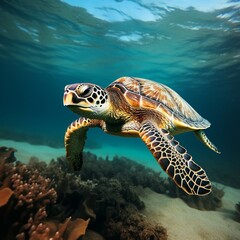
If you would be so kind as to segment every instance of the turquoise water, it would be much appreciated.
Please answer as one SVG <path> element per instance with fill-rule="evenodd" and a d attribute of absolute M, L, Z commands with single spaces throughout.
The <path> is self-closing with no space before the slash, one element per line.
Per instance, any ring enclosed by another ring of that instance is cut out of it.
<path fill-rule="evenodd" d="M 175 137 L 189 150 L 196 162 L 203 166 L 213 179 L 240 188 L 239 161 L 239 117 L 240 41 L 240 1 L 234 1 L 173 1 L 59 1 L 55 0 L 41 1 L 9 1 L 2 0 L 0 4 L 0 72 L 1 79 L 0 110 L 0 138 L 47 145 L 62 148 L 64 132 L 68 125 L 78 117 L 62 105 L 63 90 L 65 85 L 77 82 L 91 82 L 105 87 L 117 78 L 123 76 L 133 76 L 150 79 L 167 85 L 175 90 L 195 108 L 201 115 L 212 123 L 211 128 L 206 131 L 209 137 L 223 153 L 219 156 L 206 148 L 190 133 Z M 149 156 L 149 159 L 141 159 L 133 153 L 132 158 L 151 166 L 155 160 L 150 155 L 144 155 L 148 150 L 139 139 L 129 139 L 105 135 L 99 130 L 90 130 L 86 146 L 92 149 L 115 149 L 110 155 L 127 153 L 128 149 L 133 149 L 141 156 Z"/>

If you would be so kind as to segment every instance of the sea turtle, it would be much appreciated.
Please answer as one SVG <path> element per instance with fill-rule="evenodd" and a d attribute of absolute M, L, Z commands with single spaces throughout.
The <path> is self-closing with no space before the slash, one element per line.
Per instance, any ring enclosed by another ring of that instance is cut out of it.
<path fill-rule="evenodd" d="M 192 156 L 174 139 L 173 135 L 190 131 L 193 131 L 198 138 L 208 147 L 219 154 L 217 149 L 206 136 L 203 130 L 209 127 L 210 123 L 199 115 L 189 104 L 174 91 L 165 85 L 141 78 L 131 77 L 121 77 L 104 89 L 97 85 L 89 83 L 80 83 L 68 85 L 65 88 L 64 97 L 63 101 L 65 106 L 82 116 L 71 124 L 66 131 L 65 138 L 66 156 L 72 165 L 74 170 L 80 170 L 82 165 L 82 153 L 88 128 L 93 127 L 99 127 L 106 133 L 123 136 L 127 136 L 140 137 L 147 146 L 155 158 L 168 175 L 173 179 L 177 186 L 181 188 L 190 195 L 205 195 L 211 192 L 211 185 L 204 170 L 192 160 Z"/>

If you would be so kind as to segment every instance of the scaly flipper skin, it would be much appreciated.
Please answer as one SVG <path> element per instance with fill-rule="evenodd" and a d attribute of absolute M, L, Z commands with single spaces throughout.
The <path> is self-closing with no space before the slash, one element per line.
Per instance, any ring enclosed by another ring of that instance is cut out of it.
<path fill-rule="evenodd" d="M 139 131 L 140 136 L 147 146 L 152 153 L 155 158 L 161 166 L 166 172 L 174 181 L 177 185 L 190 195 L 205 195 L 211 192 L 211 185 L 205 172 L 202 168 L 193 161 L 191 156 L 187 153 L 186 149 L 179 145 L 179 143 L 164 129 L 156 129 L 154 125 L 150 122 L 144 122 Z"/>
<path fill-rule="evenodd" d="M 196 137 L 209 148 L 215 152 L 219 154 L 221 153 L 214 144 L 210 141 L 206 135 L 203 130 L 195 130 L 194 132 Z"/>
<path fill-rule="evenodd" d="M 82 117 L 73 122 L 67 129 L 66 133 L 65 134 L 65 141 L 66 155 L 67 159 L 71 164 L 73 168 L 74 171 L 78 171 L 81 170 L 83 160 L 82 159 L 82 154 L 85 143 L 86 138 L 86 134 L 89 127 L 95 127 L 100 126 L 101 120 L 90 119 Z"/>

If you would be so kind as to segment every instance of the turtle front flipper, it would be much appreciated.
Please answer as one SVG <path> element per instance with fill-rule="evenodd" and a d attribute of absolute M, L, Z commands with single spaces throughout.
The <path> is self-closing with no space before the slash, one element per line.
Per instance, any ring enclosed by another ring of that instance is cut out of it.
<path fill-rule="evenodd" d="M 85 143 L 86 138 L 86 134 L 89 127 L 95 127 L 100 126 L 100 120 L 91 119 L 85 118 L 83 117 L 78 119 L 72 123 L 71 124 L 67 129 L 66 133 L 65 134 L 65 141 L 66 155 L 67 159 L 70 163 L 75 171 L 79 171 L 81 169 L 83 160 L 82 159 L 82 154 Z"/>
<path fill-rule="evenodd" d="M 186 149 L 181 146 L 178 141 L 174 140 L 173 136 L 170 135 L 169 132 L 164 129 L 158 129 L 150 122 L 144 122 L 139 131 L 140 136 L 147 146 L 152 153 L 155 158 L 161 166 L 166 172 L 174 181 L 177 185 L 190 195 L 205 195 L 211 192 L 211 185 L 206 174 L 204 170 L 192 160 L 192 156 L 187 153 Z"/>

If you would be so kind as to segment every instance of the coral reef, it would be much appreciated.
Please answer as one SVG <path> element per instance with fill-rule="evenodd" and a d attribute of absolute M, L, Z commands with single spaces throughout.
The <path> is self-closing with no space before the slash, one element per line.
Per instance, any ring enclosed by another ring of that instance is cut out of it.
<path fill-rule="evenodd" d="M 0 147 L 0 236 L 6 239 L 15 239 L 22 240 L 29 239 L 36 240 L 41 239 L 45 240 L 49 239 L 56 240 L 64 239 L 69 240 L 79 239 L 80 235 L 84 240 L 116 240 L 130 240 L 134 239 L 145 240 L 156 240 L 167 239 L 167 232 L 165 228 L 146 219 L 139 213 L 145 207 L 135 190 L 136 186 L 148 187 L 156 192 L 167 194 L 172 197 L 179 197 L 190 206 L 202 210 L 215 210 L 221 206 L 224 193 L 222 189 L 214 187 L 212 193 L 204 197 L 190 196 L 177 187 L 170 179 L 162 178 L 160 174 L 142 165 L 128 159 L 116 157 L 111 161 L 102 159 L 90 153 L 84 153 L 84 163 L 81 173 L 74 172 L 64 156 L 47 164 L 34 157 L 26 164 L 17 161 L 14 155 L 15 149 Z M 236 210 L 239 215 L 240 204 L 236 204 Z"/>
<path fill-rule="evenodd" d="M 167 187 L 168 181 L 164 178 L 162 178 L 160 172 L 153 171 L 152 169 L 148 168 L 143 165 L 136 162 L 128 159 L 124 157 L 120 157 L 116 156 L 110 161 L 107 159 L 97 158 L 97 156 L 88 152 L 83 154 L 83 158 L 87 160 L 84 162 L 81 173 L 82 180 L 91 179 L 100 179 L 101 177 L 112 178 L 118 179 L 121 182 L 125 182 L 129 185 L 137 186 L 140 185 L 144 187 L 148 187 L 154 191 L 158 193 L 164 193 L 167 191 Z"/>
<path fill-rule="evenodd" d="M 73 173 L 65 158 L 58 158 L 57 161 L 51 161 L 48 167 L 44 168 L 43 164 L 35 159 L 31 159 L 29 165 L 33 166 L 38 169 L 42 169 L 42 174 L 45 176 L 51 175 L 54 180 L 57 189 L 59 189 L 66 194 L 62 194 L 61 201 L 62 202 L 61 207 L 66 206 L 73 216 L 88 217 L 92 219 L 89 225 L 89 228 L 101 234 L 107 239 L 111 240 L 112 239 L 138 239 L 142 240 L 149 239 L 166 239 L 167 235 L 166 230 L 162 227 L 158 225 L 154 225 L 144 220 L 143 216 L 138 211 L 144 208 L 144 203 L 139 198 L 135 192 L 134 187 L 130 185 L 125 181 L 121 181 L 116 178 L 111 178 L 103 177 L 105 174 L 99 174 L 98 178 L 84 181 L 77 175 Z M 91 156 L 95 159 L 101 167 L 102 160 L 97 160 L 96 156 L 91 154 L 87 161 L 91 163 Z M 133 215 L 138 221 L 131 220 Z M 65 212 L 66 210 L 61 209 L 61 212 Z M 136 238 L 130 237 L 132 236 L 136 236 Z M 89 168 L 92 167 L 90 163 Z"/>
<path fill-rule="evenodd" d="M 83 165 L 83 168 L 81 173 L 82 179 L 99 179 L 102 177 L 113 178 L 117 179 L 122 183 L 129 185 L 147 187 L 158 193 L 162 193 L 167 194 L 172 197 L 177 197 L 183 199 L 183 201 L 191 207 L 201 210 L 215 210 L 222 206 L 222 198 L 224 194 L 223 189 L 220 189 L 214 186 L 212 191 L 209 195 L 201 197 L 197 196 L 191 196 L 187 194 L 182 190 L 176 186 L 174 182 L 169 178 L 163 178 L 159 172 L 156 172 L 142 165 L 123 157 L 116 157 L 111 161 L 98 158 L 94 155 L 90 153 L 85 153 L 83 156 L 86 160 Z"/>
<path fill-rule="evenodd" d="M 36 158 L 31 158 L 28 164 L 24 164 L 17 162 L 14 156 L 14 149 L 0 148 L 0 215 L 2 216 L 0 222 L 0 235 L 5 239 L 16 239 L 21 240 L 29 239 L 36 240 L 40 239 L 47 240 L 47 239 L 58 240 L 62 239 L 71 240 L 77 239 L 81 236 L 86 240 L 111 240 L 116 239 L 123 240 L 138 239 L 142 240 L 153 239 L 167 239 L 167 233 L 165 229 L 159 225 L 155 225 L 147 221 L 138 211 L 144 209 L 144 205 L 135 192 L 133 184 L 133 174 L 126 179 L 106 177 L 104 172 L 95 177 L 90 180 L 87 176 L 84 181 L 79 174 L 72 171 L 71 168 L 65 158 L 59 158 L 57 161 L 53 160 L 48 165 L 40 161 Z M 109 174 L 113 174 L 112 166 L 108 168 Z M 128 165 L 127 160 L 124 160 L 125 167 Z M 94 154 L 89 157 L 90 159 L 95 158 Z M 131 184 L 126 181 L 130 180 Z"/>
<path fill-rule="evenodd" d="M 59 220 L 49 218 L 48 213 L 57 200 L 57 193 L 54 188 L 51 187 L 51 180 L 42 176 L 39 171 L 19 162 L 14 163 L 16 159 L 14 156 L 15 149 L 2 147 L 0 149 L 0 204 L 0 234 L 2 239 L 16 239 L 21 240 L 30 239 L 39 240 L 37 239 L 46 240 L 50 239 L 57 240 L 65 239 L 70 240 L 77 239 L 85 233 L 89 220 L 77 219 L 72 220 L 69 216 L 62 224 Z"/>

